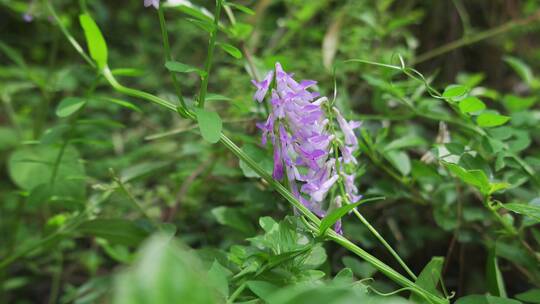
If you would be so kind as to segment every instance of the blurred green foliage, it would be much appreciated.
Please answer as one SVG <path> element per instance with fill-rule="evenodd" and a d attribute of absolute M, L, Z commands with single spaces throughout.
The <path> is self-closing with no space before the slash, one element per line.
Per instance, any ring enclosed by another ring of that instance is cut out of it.
<path fill-rule="evenodd" d="M 195 124 L 145 102 L 117 93 L 79 56 L 56 23 L 45 1 L 0 0 L 0 268 L 0 302 L 13 303 L 408 303 L 425 302 L 399 287 L 366 262 L 355 258 L 343 248 L 314 236 L 290 207 L 252 169 L 221 146 L 203 140 Z M 458 303 L 540 303 L 540 161 L 539 58 L 540 2 L 532 0 L 520 1 L 408 0 L 404 1 L 248 0 L 228 2 L 221 17 L 206 101 L 207 110 L 197 112 L 202 137 L 213 143 L 222 127 L 264 169 L 272 171 L 272 153 L 261 145 L 255 123 L 264 119 L 265 109 L 252 101 L 251 79 L 259 78 L 278 61 L 300 78 L 316 79 L 323 95 L 334 96 L 348 118 L 363 121 L 357 183 L 363 195 L 387 198 L 358 207 L 419 276 L 417 284 L 443 296 L 453 295 Z M 103 32 L 108 48 L 89 50 L 99 67 L 108 62 L 113 74 L 128 86 L 151 92 L 176 104 L 178 100 L 169 71 L 175 71 L 186 103 L 193 105 L 204 77 L 209 35 L 215 28 L 213 21 L 214 1 L 170 1 L 165 10 L 173 60 L 165 60 L 157 12 L 140 1 L 58 1 L 52 1 L 60 21 L 87 50 L 83 29 L 92 31 L 93 25 L 79 14 L 88 13 Z M 398 270 L 398 265 L 362 224 L 344 215 L 345 236 Z M 23 22 L 24 13 L 34 16 L 32 22 Z"/>

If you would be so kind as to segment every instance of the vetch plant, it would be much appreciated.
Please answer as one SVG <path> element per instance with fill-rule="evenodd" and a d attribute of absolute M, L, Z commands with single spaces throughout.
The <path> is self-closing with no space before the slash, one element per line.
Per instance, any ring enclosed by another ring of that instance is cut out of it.
<path fill-rule="evenodd" d="M 144 99 L 162 106 L 192 120 L 196 120 L 203 111 L 198 110 L 196 114 L 182 103 L 177 106 L 166 100 L 146 92 L 126 87 L 118 82 L 108 66 L 107 47 L 104 38 L 96 24 L 89 15 L 81 15 L 81 20 L 90 52 L 90 56 L 96 63 L 98 70 L 113 88 L 119 92 L 127 95 Z M 302 154 L 301 162 L 293 166 L 292 159 L 284 155 L 277 158 L 284 160 L 293 171 L 286 174 L 296 177 L 301 175 L 295 176 L 294 167 L 305 164 L 313 170 L 310 177 L 311 184 L 302 190 L 307 193 L 316 201 L 323 198 L 327 191 L 339 178 L 338 173 L 329 171 L 334 165 L 333 161 L 327 162 L 328 167 L 319 180 L 315 174 L 317 166 L 315 161 L 325 154 L 324 150 L 335 137 L 323 132 L 323 128 L 326 124 L 323 119 L 316 128 L 319 132 L 320 138 L 316 138 L 315 147 L 299 147 L 295 148 Z M 315 234 L 319 234 L 321 222 L 314 213 L 299 200 L 297 193 L 292 193 L 281 185 L 276 179 L 269 175 L 252 159 L 247 155 L 225 135 L 220 132 L 220 128 L 204 128 L 220 135 L 220 142 L 255 171 L 291 203 L 299 213 L 309 219 L 305 223 Z M 323 232 L 325 236 L 353 252 L 364 259 L 389 277 L 421 297 L 432 303 L 447 303 L 447 300 L 425 289 L 406 278 L 393 269 L 334 231 L 328 229 Z M 276 69 L 276 88 L 279 93 L 302 98 L 299 102 L 308 108 L 310 114 L 306 121 L 318 121 L 322 116 L 322 109 L 316 105 L 324 102 L 324 98 L 311 105 L 306 104 L 318 95 L 305 90 L 313 85 L 313 81 L 297 83 L 281 69 Z M 285 149 L 278 151 L 290 153 L 294 151 L 292 139 L 293 132 L 289 133 L 284 131 L 286 127 L 292 127 L 289 120 L 288 125 L 282 124 L 279 132 L 280 140 L 285 143 Z M 344 130 L 345 136 L 345 144 L 350 148 L 356 143 L 351 130 L 358 126 L 338 118 L 338 122 Z M 201 97 L 205 94 L 208 80 L 213 52 L 209 51 L 206 68 L 206 73 L 201 84 Z M 343 200 L 358 200 L 356 189 L 349 184 L 341 195 Z M 168 42 L 161 5 L 159 11 L 166 53 L 165 60 L 169 62 Z M 76 41 L 62 25 L 58 23 L 69 40 L 84 58 L 88 58 Z M 276 119 L 285 118 L 285 108 L 280 109 L 280 105 L 286 107 L 290 104 L 276 104 Z M 209 49 L 214 50 L 216 32 L 212 32 Z M 215 15 L 215 23 L 220 12 L 221 1 L 218 0 Z M 263 83 L 257 97 L 264 97 L 265 83 Z M 274 176 L 279 178 L 281 173 L 278 165 Z M 295 123 L 298 128 L 302 118 L 298 117 Z M 327 180 L 326 172 L 335 174 Z M 199 99 L 199 107 L 205 106 L 203 102 Z M 336 111 L 329 108 L 325 113 L 330 113 Z M 315 210 L 320 211 L 312 204 L 307 204 Z M 338 145 L 332 150 L 337 154 Z M 408 271 L 412 278 L 416 278 L 412 272 Z M 215 123 L 207 119 L 206 123 Z M 352 163 L 352 158 L 345 156 Z M 49 3 L 50 10 L 54 12 L 52 7 Z M 184 97 L 178 96 L 181 102 Z M 335 170 L 340 169 L 338 164 Z M 322 149 L 313 149 L 318 147 Z"/>
<path fill-rule="evenodd" d="M 40 302 L 45 291 L 49 303 L 95 302 L 128 303 L 329 303 L 400 302 L 446 304 L 456 296 L 456 304 L 477 303 L 535 303 L 540 293 L 526 284 L 540 286 L 539 178 L 540 162 L 536 127 L 540 122 L 537 98 L 540 82 L 526 62 L 528 51 L 512 49 L 518 43 L 503 43 L 505 56 L 488 59 L 506 85 L 496 85 L 491 71 L 426 77 L 413 67 L 416 63 L 540 19 L 540 13 L 483 32 L 478 30 L 484 18 L 474 18 L 474 33 L 424 55 L 416 53 L 432 35 L 409 32 L 410 24 L 426 26 L 439 4 L 426 5 L 416 0 L 408 0 L 409 5 L 363 1 L 260 1 L 251 8 L 239 4 L 247 1 L 143 0 L 119 8 L 104 1 L 81 1 L 40 1 L 6 2 L 2 6 L 19 26 L 24 12 L 35 18 L 23 40 L 10 31 L 0 43 L 0 103 L 2 107 L 0 133 L 0 159 L 5 158 L 7 182 L 0 185 L 0 302 Z M 453 0 L 466 34 L 469 30 L 468 9 L 482 5 Z M 527 0 L 515 8 L 533 10 L 539 5 Z M 74 49 L 88 65 L 82 66 L 70 55 Z M 116 33 L 137 36 L 137 44 L 133 44 Z M 473 290 L 483 294 L 460 298 Z M 315 80 L 300 80 L 299 73 Z M 101 32 L 114 24 L 114 32 Z M 60 31 L 50 31 L 51 21 Z M 136 20 L 124 16 L 137 13 Z"/>

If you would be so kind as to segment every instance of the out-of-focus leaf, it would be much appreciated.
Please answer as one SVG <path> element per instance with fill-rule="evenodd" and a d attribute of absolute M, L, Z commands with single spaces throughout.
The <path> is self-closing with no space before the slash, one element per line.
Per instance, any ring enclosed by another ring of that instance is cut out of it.
<path fill-rule="evenodd" d="M 247 234 L 252 233 L 254 229 L 248 219 L 243 215 L 240 212 L 237 208 L 233 208 L 222 206 L 214 208 L 211 212 L 219 223 L 236 229 Z"/>
<path fill-rule="evenodd" d="M 246 284 L 250 290 L 263 300 L 268 302 L 270 295 L 280 289 L 279 288 L 279 287 L 273 284 L 263 281 L 247 281 Z"/>
<path fill-rule="evenodd" d="M 199 108 L 194 109 L 196 114 L 200 132 L 203 138 L 207 141 L 211 143 L 215 143 L 219 141 L 221 135 L 222 125 L 222 120 L 217 112 L 209 111 Z"/>
<path fill-rule="evenodd" d="M 502 204 L 501 206 L 506 209 L 519 214 L 528 216 L 538 221 L 540 221 L 540 206 L 522 204 L 518 203 L 508 203 L 506 204 Z"/>
<path fill-rule="evenodd" d="M 225 5 L 229 6 L 245 13 L 251 15 L 255 15 L 255 12 L 251 9 L 250 8 L 243 5 L 238 4 L 230 2 L 225 2 Z"/>
<path fill-rule="evenodd" d="M 323 39 L 322 47 L 323 65 L 327 70 L 331 70 L 332 64 L 339 45 L 339 38 L 342 20 L 343 18 L 343 14 L 338 14 L 327 29 Z"/>
<path fill-rule="evenodd" d="M 138 246 L 148 235 L 148 233 L 131 221 L 123 219 L 95 219 L 82 223 L 77 229 L 78 232 L 86 235 L 103 238 L 114 244 L 119 244 L 129 246 Z"/>
<path fill-rule="evenodd" d="M 175 61 L 166 61 L 165 66 L 169 71 L 181 73 L 191 73 L 193 72 L 198 74 L 202 78 L 206 76 L 206 71 L 203 70 L 196 67 Z"/>
<path fill-rule="evenodd" d="M 241 59 L 242 57 L 242 53 L 239 49 L 234 46 L 230 44 L 224 43 L 217 43 L 217 45 L 227 53 L 233 57 L 237 59 Z"/>
<path fill-rule="evenodd" d="M 476 121 L 479 126 L 484 127 L 494 127 L 502 125 L 509 121 L 510 117 L 498 114 L 487 112 L 489 113 L 483 113 L 478 116 L 477 121 Z"/>
<path fill-rule="evenodd" d="M 514 112 L 526 110 L 533 106 L 537 101 L 539 97 L 535 96 L 524 97 L 513 95 L 505 95 L 503 99 L 503 103 L 504 105 L 509 111 Z"/>
<path fill-rule="evenodd" d="M 488 179 L 484 172 L 480 170 L 467 170 L 455 164 L 447 163 L 444 165 L 454 174 L 465 183 L 472 185 L 478 188 L 482 193 L 487 194 L 490 188 L 490 184 Z"/>
<path fill-rule="evenodd" d="M 505 285 L 502 274 L 499 269 L 498 262 L 494 248 L 492 248 L 489 253 L 487 260 L 486 271 L 487 284 L 490 294 L 501 297 L 506 298 L 507 296 Z"/>
<path fill-rule="evenodd" d="M 26 190 L 30 190 L 39 185 L 43 184 L 47 184 L 51 182 L 55 164 L 62 148 L 49 146 L 34 146 L 32 147 L 22 147 L 11 154 L 8 161 L 8 169 L 11 179 L 20 187 Z M 56 181 L 60 181 L 65 191 L 69 190 L 72 195 L 79 198 L 83 196 L 85 192 L 85 183 L 83 179 L 85 176 L 85 171 L 78 152 L 73 146 L 67 146 L 64 150 L 56 171 Z"/>
<path fill-rule="evenodd" d="M 468 113 L 477 112 L 485 109 L 486 105 L 479 99 L 478 98 L 473 96 L 470 96 L 465 98 L 459 102 L 459 108 L 462 113 Z"/>
<path fill-rule="evenodd" d="M 191 252 L 177 244 L 175 240 L 167 236 L 153 236 L 140 250 L 135 263 L 116 277 L 112 304 L 141 304 L 151 303 L 155 304 L 188 303 L 199 304 L 218 303 L 218 292 L 211 283 L 199 260 Z"/>
<path fill-rule="evenodd" d="M 530 85 L 533 81 L 534 77 L 531 68 L 520 59 L 513 57 L 509 56 L 505 56 L 504 59 L 505 62 L 510 65 L 510 66 L 521 78 L 526 84 Z"/>
<path fill-rule="evenodd" d="M 59 117 L 67 117 L 73 114 L 78 111 L 83 107 L 84 107 L 86 103 L 86 99 L 81 98 L 77 97 L 67 97 L 62 100 L 59 104 L 56 109 L 56 115 Z"/>
<path fill-rule="evenodd" d="M 533 303 L 537 304 L 540 303 L 540 289 L 536 288 L 537 289 L 531 289 L 525 292 L 515 295 L 515 298 L 522 301 L 529 303 Z"/>
<path fill-rule="evenodd" d="M 409 174 L 411 170 L 411 163 L 408 154 L 402 151 L 394 150 L 390 151 L 389 151 L 384 154 L 386 157 L 395 168 L 398 169 L 401 174 L 405 176 Z"/>
<path fill-rule="evenodd" d="M 455 303 L 456 304 L 521 304 L 521 302 L 516 300 L 498 297 L 494 296 L 486 295 L 470 295 L 458 299 Z"/>

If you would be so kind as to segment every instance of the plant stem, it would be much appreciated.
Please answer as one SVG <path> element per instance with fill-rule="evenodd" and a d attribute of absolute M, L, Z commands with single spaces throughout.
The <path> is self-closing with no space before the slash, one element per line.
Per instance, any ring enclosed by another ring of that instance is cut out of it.
<path fill-rule="evenodd" d="M 242 283 L 231 295 L 227 301 L 227 302 L 225 303 L 230 304 L 234 303 L 234 301 L 242 292 L 245 289 L 246 285 L 245 283 Z"/>
<path fill-rule="evenodd" d="M 204 108 L 204 106 L 207 90 L 208 84 L 212 63 L 218 29 L 221 10 L 221 0 L 216 0 L 216 6 L 214 16 L 214 27 L 210 34 L 208 51 L 205 64 L 205 71 L 206 73 L 203 78 L 200 89 L 198 101 L 198 105 L 200 108 Z"/>
<path fill-rule="evenodd" d="M 156 227 L 159 229 L 160 225 L 148 215 L 142 206 L 132 194 L 132 193 L 128 191 L 123 182 L 111 169 L 111 174 L 114 181 L 118 187 L 141 214 L 142 215 L 151 223 Z"/>
<path fill-rule="evenodd" d="M 158 12 L 159 19 L 163 44 L 165 59 L 165 61 L 171 61 L 172 57 L 170 49 L 169 39 L 165 21 L 162 2 L 160 2 Z M 170 72 L 171 77 L 176 93 L 181 105 L 184 109 L 188 109 L 187 108 L 185 101 L 183 97 L 181 89 L 175 74 L 174 72 Z"/>
<path fill-rule="evenodd" d="M 81 46 L 73 37 L 62 23 L 55 11 L 49 0 L 46 0 L 45 2 L 48 9 L 51 15 L 58 25 L 64 35 L 74 48 L 89 65 L 94 68 L 96 67 L 95 63 L 91 60 L 89 56 L 85 53 L 83 48 Z"/>
<path fill-rule="evenodd" d="M 538 11 L 532 15 L 522 19 L 517 20 L 513 20 L 496 27 L 472 35 L 466 36 L 437 48 L 436 48 L 418 56 L 416 58 L 413 62 L 413 65 L 418 64 L 456 49 L 501 34 L 527 24 L 538 21 L 540 18 L 540 11 Z"/>
<path fill-rule="evenodd" d="M 385 240 L 383 236 L 379 234 L 377 230 L 370 224 L 368 220 L 363 217 L 356 208 L 355 209 L 354 207 L 353 212 L 356 216 L 384 246 L 391 254 L 403 268 L 410 276 L 412 279 L 417 280 L 417 277 L 401 258 L 398 253 L 394 250 L 390 244 Z"/>

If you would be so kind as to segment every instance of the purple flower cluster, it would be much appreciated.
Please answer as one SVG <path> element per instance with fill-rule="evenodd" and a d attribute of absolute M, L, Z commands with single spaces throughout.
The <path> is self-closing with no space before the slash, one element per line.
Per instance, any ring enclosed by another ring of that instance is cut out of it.
<path fill-rule="evenodd" d="M 271 111 L 266 122 L 256 125 L 263 131 L 262 142 L 264 146 L 269 136 L 274 148 L 274 164 L 273 177 L 279 181 L 286 177 L 291 191 L 303 204 L 320 217 L 324 217 L 326 213 L 323 203 L 330 190 L 338 183 L 342 183 L 347 196 L 346 201 L 353 203 L 359 200 L 358 190 L 354 184 L 355 175 L 346 173 L 347 164 L 357 164 L 353 154 L 358 147 L 358 142 L 353 130 L 361 125 L 357 122 L 347 122 L 335 107 L 329 114 L 328 99 L 308 90 L 317 83 L 311 80 L 304 80 L 299 83 L 294 80 L 291 74 L 287 74 L 282 68 L 280 64 L 276 62 L 275 71 L 270 71 L 261 82 L 252 81 L 257 88 L 254 99 L 261 103 L 268 94 L 268 91 L 272 88 L 270 95 Z M 337 122 L 344 136 L 344 140 L 338 135 L 331 132 L 334 122 L 326 118 L 335 116 Z M 343 199 L 339 194 L 335 199 L 333 207 L 339 207 Z M 337 232 L 341 231 L 340 222 L 336 227 Z"/>

